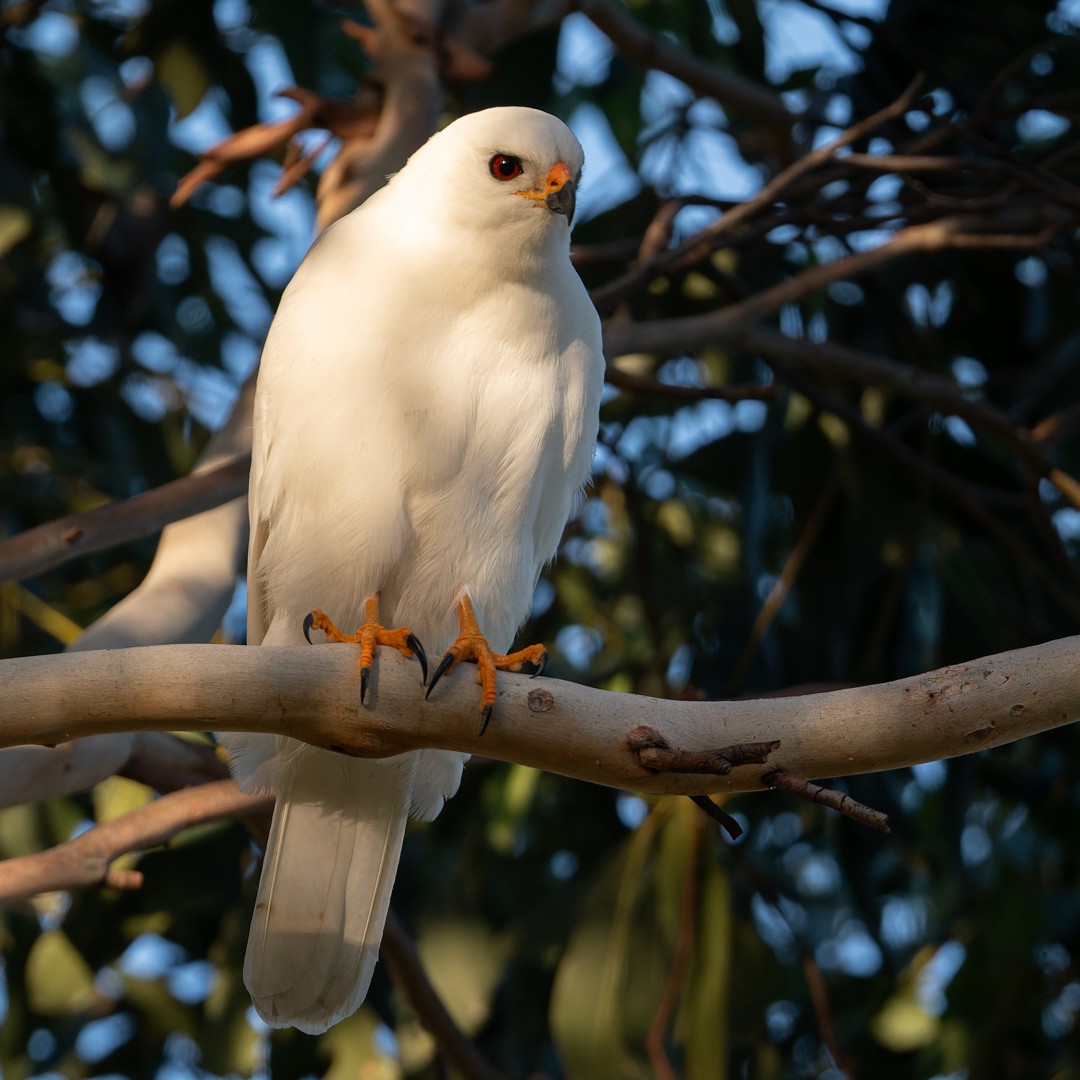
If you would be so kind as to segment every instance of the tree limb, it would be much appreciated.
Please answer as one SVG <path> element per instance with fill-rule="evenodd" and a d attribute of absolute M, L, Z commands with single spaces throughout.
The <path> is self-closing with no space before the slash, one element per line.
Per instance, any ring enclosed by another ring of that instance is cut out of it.
<path fill-rule="evenodd" d="M 60 518 L 27 530 L 0 543 L 0 580 L 17 580 L 43 573 L 77 557 L 108 549 L 120 544 L 149 536 L 172 523 L 219 506 L 246 493 L 250 468 L 250 453 L 242 453 L 211 466 L 126 499 Z"/>
<path fill-rule="evenodd" d="M 42 852 L 0 861 L 0 901 L 8 902 L 55 890 L 96 885 L 121 889 L 138 888 L 142 882 L 142 874 L 136 870 L 113 871 L 110 864 L 121 855 L 160 846 L 183 829 L 210 821 L 273 808 L 273 797 L 256 797 L 241 793 L 231 779 L 214 782 L 172 792 L 138 809 L 98 825 L 72 840 Z"/>
<path fill-rule="evenodd" d="M 797 117 L 775 93 L 736 73 L 724 70 L 682 49 L 666 36 L 653 32 L 638 22 L 624 6 L 612 0 L 580 0 L 577 6 L 613 43 L 618 51 L 644 68 L 661 70 L 684 82 L 697 93 L 715 99 L 726 108 L 741 112 L 750 119 L 790 138 L 791 128 Z"/>
<path fill-rule="evenodd" d="M 808 779 L 872 772 L 967 754 L 1080 720 L 1080 636 L 960 664 L 890 683 L 800 697 L 714 702 L 671 701 L 603 691 L 549 679 L 531 683 L 525 676 L 501 675 L 494 721 L 484 736 L 477 736 L 478 696 L 470 672 L 454 672 L 429 702 L 422 698 L 417 665 L 388 651 L 381 653 L 367 708 L 359 706 L 355 648 L 339 645 L 308 647 L 174 646 L 31 657 L 0 662 L 0 696 L 6 707 L 0 722 L 0 745 L 53 744 L 84 735 L 132 730 L 225 730 L 278 733 L 341 752 L 376 757 L 427 747 L 477 753 L 615 787 L 663 793 L 699 794 L 764 788 L 764 774 L 777 769 Z M 627 734 L 643 724 L 660 732 L 669 744 L 692 753 L 765 740 L 781 742 L 765 763 L 735 766 L 727 776 L 656 772 L 643 766 L 627 743 Z"/>

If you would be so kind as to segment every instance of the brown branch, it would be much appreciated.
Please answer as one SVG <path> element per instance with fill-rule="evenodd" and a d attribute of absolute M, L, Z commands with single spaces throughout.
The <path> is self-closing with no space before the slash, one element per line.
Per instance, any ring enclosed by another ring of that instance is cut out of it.
<path fill-rule="evenodd" d="M 789 148 L 791 128 L 797 118 L 777 95 L 754 82 L 734 73 L 725 71 L 681 48 L 668 38 L 650 30 L 641 24 L 622 6 L 612 0 L 579 0 L 578 7 L 613 43 L 620 53 L 640 66 L 664 71 L 683 82 L 698 94 L 715 99 L 727 108 L 738 112 L 781 135 Z"/>
<path fill-rule="evenodd" d="M 122 855 L 159 846 L 186 828 L 207 822 L 272 808 L 273 797 L 255 797 L 241 793 L 230 779 L 214 782 L 166 794 L 142 807 L 91 829 L 72 840 L 45 851 L 0 862 L 0 901 L 8 902 L 55 890 L 94 886 L 122 889 L 138 888 L 142 883 L 142 874 L 135 870 L 113 871 L 110 864 Z"/>
<path fill-rule="evenodd" d="M 799 957 L 799 962 L 811 1001 L 820 1037 L 839 1070 L 850 1080 L 856 1076 L 856 1064 L 842 1046 L 837 1035 L 825 979 L 816 958 L 788 917 L 778 893 L 743 845 L 731 848 L 730 855 L 748 876 L 755 890 L 773 910 L 787 929 Z"/>
<path fill-rule="evenodd" d="M 830 263 L 815 265 L 742 301 L 708 314 L 648 322 L 611 322 L 605 330 L 605 352 L 612 357 L 631 352 L 656 352 L 691 351 L 716 343 L 718 339 L 748 329 L 763 318 L 839 280 L 851 280 L 891 260 L 917 252 L 938 252 L 948 250 L 1020 249 L 1027 250 L 1042 247 L 1070 223 L 1071 218 L 1055 216 L 1039 223 L 1038 231 L 1028 234 L 977 234 L 963 230 L 976 226 L 980 221 L 969 215 L 956 215 L 902 229 L 877 248 L 856 253 Z M 592 293 L 598 307 L 603 308 L 606 286 Z"/>
<path fill-rule="evenodd" d="M 680 903 L 679 931 L 674 958 L 657 1008 L 647 1031 L 645 1043 L 650 1062 L 659 1080 L 679 1080 L 664 1049 L 664 1039 L 676 1006 L 692 953 L 696 934 L 703 831 L 700 826 L 700 820 L 695 816 L 692 827 L 691 844 L 686 866 Z"/>
<path fill-rule="evenodd" d="M 767 786 L 833 809 L 844 815 L 885 834 L 891 833 L 886 814 L 863 804 L 845 793 L 806 781 L 778 769 L 763 775 L 762 780 Z"/>
<path fill-rule="evenodd" d="M 737 840 L 743 834 L 743 829 L 735 818 L 720 807 L 709 796 L 701 795 L 690 795 L 690 800 L 696 805 L 727 834 L 731 841 Z"/>
<path fill-rule="evenodd" d="M 811 551 L 816 544 L 840 489 L 838 470 L 834 467 L 806 525 L 754 620 L 746 645 L 725 686 L 725 696 L 731 696 L 741 685 L 771 626 L 795 583 Z"/>
<path fill-rule="evenodd" d="M 502 1075 L 480 1053 L 476 1047 L 460 1030 L 425 973 L 415 945 L 392 910 L 387 917 L 382 944 L 382 955 L 396 984 L 409 1001 L 425 1029 L 431 1034 L 442 1054 L 457 1071 L 470 1080 L 503 1080 Z"/>
<path fill-rule="evenodd" d="M 128 760 L 118 769 L 117 774 L 141 783 L 160 793 L 165 793 L 214 781 L 228 779 L 229 771 L 224 758 L 208 741 L 198 741 L 166 732 L 136 732 Z"/>
<path fill-rule="evenodd" d="M 970 484 L 924 459 L 890 431 L 868 425 L 858 408 L 827 393 L 803 374 L 775 355 L 767 360 L 779 376 L 822 409 L 839 417 L 854 435 L 879 447 L 905 469 L 949 496 L 954 504 L 980 527 L 998 539 L 1017 561 L 1042 583 L 1048 595 L 1074 619 L 1080 619 L 1080 599 L 1061 588 L 1061 576 L 1048 567 L 1045 559 L 1038 556 L 989 509 L 987 493 L 977 490 Z M 1074 580 L 1074 586 L 1079 589 L 1076 572 L 1070 565 L 1066 571 Z"/>
<path fill-rule="evenodd" d="M 37 526 L 0 543 L 0 580 L 19 579 L 43 573 L 76 557 L 108 549 L 119 544 L 149 536 L 171 523 L 224 504 L 246 493 L 251 454 L 243 454 L 208 469 L 167 483 L 135 496 Z"/>
<path fill-rule="evenodd" d="M 852 125 L 831 143 L 807 154 L 779 173 L 762 188 L 758 195 L 735 206 L 712 224 L 674 248 L 664 251 L 648 261 L 637 265 L 621 277 L 592 291 L 594 302 L 602 315 L 610 314 L 618 302 L 641 290 L 655 277 L 675 268 L 694 264 L 709 256 L 715 248 L 720 238 L 764 208 L 772 205 L 787 188 L 806 175 L 832 159 L 837 151 L 863 138 L 909 109 L 919 89 L 920 82 L 917 78 L 896 101 L 878 112 Z"/>
<path fill-rule="evenodd" d="M 635 374 L 610 365 L 605 370 L 605 383 L 630 394 L 667 398 L 689 402 L 705 400 L 721 400 L 733 403 L 744 400 L 775 401 L 780 393 L 779 387 L 767 384 L 695 387 L 661 382 L 657 379 Z"/>
<path fill-rule="evenodd" d="M 732 745 L 710 750 L 692 752 L 671 747 L 666 738 L 653 728 L 643 725 L 633 729 L 627 736 L 627 744 L 637 757 L 642 766 L 653 771 L 727 776 L 733 768 L 750 764 L 764 764 L 770 754 L 780 748 L 779 740 Z"/>
<path fill-rule="evenodd" d="M 370 78 L 382 88 L 382 98 L 376 126 L 370 136 L 343 141 L 337 157 L 324 170 L 317 188 L 317 226 L 321 230 L 356 207 L 386 183 L 388 176 L 402 169 L 409 156 L 435 132 L 444 95 L 440 84 L 437 39 L 415 38 L 414 23 L 388 0 L 366 0 L 366 6 L 374 21 L 378 44 L 377 64 Z"/>

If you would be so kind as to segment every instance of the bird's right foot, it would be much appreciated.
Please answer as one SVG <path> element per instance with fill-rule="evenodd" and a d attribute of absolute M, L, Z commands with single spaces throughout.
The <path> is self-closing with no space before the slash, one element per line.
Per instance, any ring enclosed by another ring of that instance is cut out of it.
<path fill-rule="evenodd" d="M 421 666 L 423 683 L 427 681 L 428 668 L 425 650 L 416 635 L 407 627 L 387 629 L 378 622 L 378 593 L 365 601 L 365 622 L 352 634 L 346 634 L 339 630 L 326 614 L 321 609 L 315 609 L 305 617 L 303 627 L 305 638 L 311 643 L 310 630 L 323 630 L 328 641 L 360 644 L 361 648 L 358 664 L 360 675 L 360 702 L 365 702 L 376 646 L 388 646 L 396 649 L 407 658 L 417 657 Z"/>

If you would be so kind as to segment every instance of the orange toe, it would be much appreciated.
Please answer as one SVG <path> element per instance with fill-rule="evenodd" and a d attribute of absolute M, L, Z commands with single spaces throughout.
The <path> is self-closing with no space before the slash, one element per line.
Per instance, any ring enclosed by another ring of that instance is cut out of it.
<path fill-rule="evenodd" d="M 365 601 L 365 620 L 354 634 L 344 634 L 321 609 L 314 609 L 304 620 L 304 633 L 310 642 L 310 629 L 322 630 L 328 641 L 360 644 L 361 648 L 357 664 L 360 671 L 361 683 L 360 700 L 364 702 L 375 653 L 376 646 L 386 646 L 396 649 L 407 658 L 417 657 L 421 665 L 423 681 L 427 682 L 427 659 L 422 644 L 407 626 L 389 630 L 378 622 L 378 593 Z"/>
<path fill-rule="evenodd" d="M 519 672 L 525 662 L 538 667 L 537 676 L 547 667 L 548 653 L 543 645 L 532 645 L 510 654 L 500 654 L 493 651 L 480 630 L 469 597 L 465 596 L 458 606 L 460 629 L 459 636 L 446 652 L 435 669 L 424 697 L 428 697 L 442 676 L 450 672 L 461 662 L 474 662 L 478 668 L 477 680 L 481 687 L 481 723 L 480 734 L 484 733 L 491 717 L 496 697 L 496 670 Z"/>

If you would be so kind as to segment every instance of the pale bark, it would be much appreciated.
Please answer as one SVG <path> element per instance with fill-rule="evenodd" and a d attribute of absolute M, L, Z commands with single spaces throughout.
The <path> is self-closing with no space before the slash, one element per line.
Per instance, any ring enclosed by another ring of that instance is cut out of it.
<path fill-rule="evenodd" d="M 380 653 L 367 707 L 360 707 L 354 647 L 343 645 L 304 647 L 173 646 L 17 659 L 0 662 L 0 745 L 57 743 L 83 735 L 141 730 L 225 730 L 274 732 L 359 755 L 384 756 L 424 746 L 466 751 L 629 790 L 687 794 L 762 789 L 764 776 L 777 767 L 807 779 L 873 772 L 980 751 L 1080 719 L 1080 636 L 964 663 L 895 682 L 799 697 L 717 702 L 672 701 L 607 692 L 565 682 L 501 674 L 494 720 L 485 735 L 479 736 L 479 696 L 470 667 L 457 670 L 426 703 L 421 692 L 418 665 L 386 650 Z M 642 767 L 628 744 L 628 733 L 643 725 L 655 729 L 672 747 L 699 752 L 735 744 L 777 740 L 781 745 L 764 763 L 737 767 L 727 776 L 660 774 Z"/>

